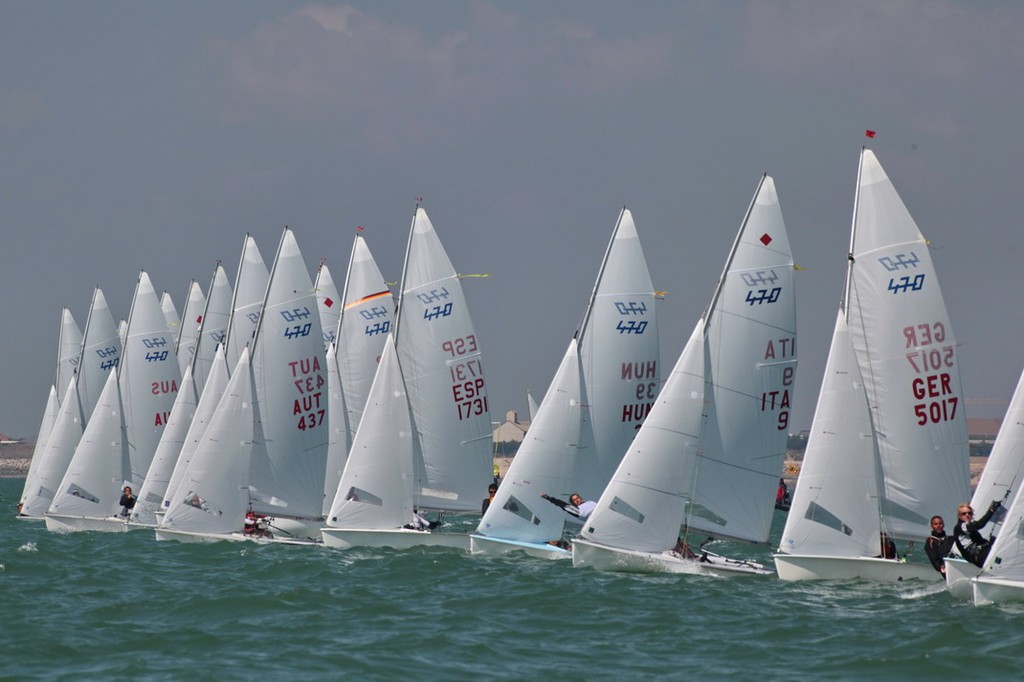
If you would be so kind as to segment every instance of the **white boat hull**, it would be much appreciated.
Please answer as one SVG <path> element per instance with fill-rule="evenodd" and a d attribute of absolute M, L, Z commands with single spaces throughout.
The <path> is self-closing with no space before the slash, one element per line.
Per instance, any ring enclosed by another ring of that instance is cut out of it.
<path fill-rule="evenodd" d="M 60 515 L 47 514 L 45 518 L 47 530 L 52 532 L 63 533 L 91 531 L 100 532 L 126 532 L 130 529 L 126 519 L 118 516 L 96 517 Z"/>
<path fill-rule="evenodd" d="M 572 557 L 574 567 L 589 567 L 599 570 L 644 573 L 683 573 L 729 577 L 741 575 L 770 575 L 772 571 L 759 563 L 732 559 L 711 553 L 696 559 L 682 557 L 672 552 L 652 553 L 614 548 L 578 539 L 572 542 Z"/>
<path fill-rule="evenodd" d="M 842 580 L 861 579 L 882 582 L 898 582 L 910 579 L 929 581 L 937 581 L 943 577 L 930 564 L 911 563 L 873 557 L 852 557 L 775 554 L 774 558 L 778 577 L 785 581 L 820 580 Z"/>
<path fill-rule="evenodd" d="M 974 605 L 978 606 L 1006 602 L 1024 602 L 1024 583 L 1019 581 L 982 576 L 978 576 L 971 581 Z"/>
<path fill-rule="evenodd" d="M 446 547 L 468 552 L 470 548 L 469 534 L 422 531 L 402 528 L 396 529 L 351 529 L 326 527 L 321 529 L 324 546 L 342 549 L 360 547 L 375 547 L 399 549 L 407 549 L 419 546 L 429 546 Z"/>
<path fill-rule="evenodd" d="M 962 558 L 956 557 L 946 557 L 944 563 L 946 572 L 945 581 L 947 589 L 954 598 L 959 600 L 970 601 L 974 598 L 974 591 L 971 580 L 978 575 L 981 569 Z"/>
<path fill-rule="evenodd" d="M 300 544 L 318 544 L 322 541 L 321 537 L 322 519 L 298 519 L 278 517 L 273 517 L 266 520 L 275 540 L 279 541 L 290 540 Z"/>
<path fill-rule="evenodd" d="M 300 539 L 288 537 L 247 535 L 240 532 L 221 534 L 196 532 L 177 530 L 161 527 L 156 527 L 155 532 L 156 541 L 176 541 L 185 543 L 202 544 L 224 541 L 233 542 L 253 542 L 265 544 L 280 544 L 309 546 L 322 544 L 320 542 L 307 539 Z"/>
<path fill-rule="evenodd" d="M 497 538 L 473 533 L 470 537 L 470 550 L 471 554 L 488 555 L 501 555 L 518 552 L 535 558 L 548 559 L 571 559 L 571 552 L 563 548 L 546 543 L 534 543 Z"/>

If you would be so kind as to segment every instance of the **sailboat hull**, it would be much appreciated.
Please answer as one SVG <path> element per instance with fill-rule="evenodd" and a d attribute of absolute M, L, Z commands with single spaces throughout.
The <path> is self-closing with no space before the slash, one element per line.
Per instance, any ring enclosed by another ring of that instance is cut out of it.
<path fill-rule="evenodd" d="M 1024 583 L 1019 581 L 980 576 L 971 581 L 973 592 L 973 598 L 975 606 L 979 606 L 1004 602 L 1024 602 Z"/>
<path fill-rule="evenodd" d="M 854 557 L 775 554 L 774 558 L 777 572 L 780 579 L 786 581 L 821 580 L 844 580 L 861 579 L 882 582 L 899 582 L 910 579 L 929 581 L 940 580 L 943 576 L 929 564 L 909 563 L 873 557 Z"/>
<path fill-rule="evenodd" d="M 640 573 L 682 573 L 728 577 L 743 575 L 768 575 L 772 573 L 769 569 L 758 563 L 732 559 L 718 555 L 709 554 L 707 560 L 684 558 L 671 552 L 656 553 L 619 549 L 590 542 L 576 538 L 572 545 L 573 567 L 589 567 L 600 570 Z"/>
<path fill-rule="evenodd" d="M 974 591 L 971 580 L 978 575 L 981 569 L 962 558 L 956 557 L 947 557 L 944 561 L 946 570 L 945 581 L 947 589 L 955 599 L 969 601 L 973 599 Z"/>
<path fill-rule="evenodd" d="M 46 514 L 45 518 L 47 530 L 51 532 L 62 533 L 90 531 L 101 532 L 126 532 L 130 529 L 127 520 L 119 516 L 96 517 L 61 515 Z"/>
<path fill-rule="evenodd" d="M 307 539 L 284 537 L 256 537 L 246 535 L 240 532 L 219 534 L 176 530 L 160 527 L 156 527 L 155 532 L 156 541 L 174 541 L 195 544 L 203 544 L 223 541 L 236 542 L 253 542 L 265 544 L 279 544 L 311 546 L 320 544 L 320 542 Z"/>
<path fill-rule="evenodd" d="M 487 555 L 502 555 L 516 552 L 520 552 L 535 558 L 546 559 L 571 559 L 571 551 L 546 543 L 535 543 L 496 538 L 473 533 L 470 537 L 470 550 L 472 554 Z"/>
<path fill-rule="evenodd" d="M 401 528 L 397 529 L 365 529 L 321 528 L 324 546 L 342 549 L 348 549 L 358 547 L 376 547 L 398 549 L 408 549 L 419 546 L 432 546 L 452 548 L 468 552 L 470 548 L 470 539 L 468 534 L 421 531 Z"/>

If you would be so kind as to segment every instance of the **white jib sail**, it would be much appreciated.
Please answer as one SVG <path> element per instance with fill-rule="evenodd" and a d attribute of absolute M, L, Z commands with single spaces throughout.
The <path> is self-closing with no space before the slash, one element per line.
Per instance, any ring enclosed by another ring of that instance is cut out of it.
<path fill-rule="evenodd" d="M 258 428 L 251 369 L 248 350 L 244 348 L 223 395 L 180 483 L 173 492 L 161 526 L 171 529 L 204 534 L 227 534 L 241 531 L 250 501 L 248 484 L 251 461 L 254 456 L 262 456 L 263 438 Z"/>
<path fill-rule="evenodd" d="M 377 372 L 368 397 L 365 411 L 326 521 L 329 527 L 364 529 L 397 529 L 410 522 L 414 506 L 415 488 L 415 451 L 410 408 L 392 335 L 388 335 Z"/>
<path fill-rule="evenodd" d="M 29 516 L 40 517 L 48 511 L 82 437 L 85 425 L 85 421 L 75 379 L 71 378 L 56 420 L 51 431 L 40 461 L 30 486 L 26 483 L 22 513 Z"/>
<path fill-rule="evenodd" d="M 117 513 L 122 484 L 130 479 L 130 466 L 128 450 L 123 437 L 124 425 L 116 372 L 111 372 L 60 484 L 49 509 L 49 513 L 74 516 L 104 517 Z"/>
<path fill-rule="evenodd" d="M 207 380 L 206 386 L 200 397 L 169 481 L 164 492 L 161 508 L 167 510 L 179 487 L 198 448 L 224 394 L 230 379 L 222 346 L 215 356 Z"/>
<path fill-rule="evenodd" d="M 675 545 L 691 490 L 703 412 L 704 377 L 703 322 L 698 322 L 648 416 L 599 500 L 596 508 L 584 525 L 581 537 L 607 546 L 636 551 L 660 552 Z"/>
<path fill-rule="evenodd" d="M 523 542 L 541 543 L 561 539 L 566 516 L 563 510 L 540 497 L 542 493 L 565 497 L 566 491 L 571 491 L 579 464 L 583 406 L 581 376 L 576 340 L 572 340 L 540 405 L 537 413 L 493 500 L 478 525 L 477 532 L 487 536 Z"/>
<path fill-rule="evenodd" d="M 858 363 L 852 348 L 844 312 L 839 311 L 804 458 L 779 548 L 784 553 L 823 556 L 875 556 L 878 552 L 880 527 L 878 504 L 877 458 L 865 391 Z"/>

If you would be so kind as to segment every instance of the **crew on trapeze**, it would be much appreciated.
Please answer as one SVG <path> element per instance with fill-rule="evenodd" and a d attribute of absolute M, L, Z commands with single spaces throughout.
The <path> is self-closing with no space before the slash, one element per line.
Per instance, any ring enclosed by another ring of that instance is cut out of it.
<path fill-rule="evenodd" d="M 567 513 L 582 520 L 587 518 L 594 510 L 598 502 L 590 500 L 584 501 L 582 497 L 579 493 L 572 493 L 569 497 L 569 502 L 552 497 L 544 493 L 540 493 L 542 498 L 561 508 Z"/>
<path fill-rule="evenodd" d="M 994 500 L 990 505 L 986 513 L 975 521 L 973 508 L 968 504 L 959 504 L 957 512 L 958 520 L 954 528 L 953 536 L 955 540 L 955 545 L 964 559 L 978 567 L 982 567 L 991 549 L 993 537 L 985 538 L 980 532 L 989 522 L 1002 505 L 1000 500 Z"/>

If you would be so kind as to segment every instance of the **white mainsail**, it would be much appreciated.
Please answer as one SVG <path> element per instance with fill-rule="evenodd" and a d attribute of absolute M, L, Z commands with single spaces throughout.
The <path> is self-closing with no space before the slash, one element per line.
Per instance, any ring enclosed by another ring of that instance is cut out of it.
<path fill-rule="evenodd" d="M 363 237 L 357 235 L 354 241 L 342 296 L 343 304 L 335 336 L 335 343 L 328 353 L 329 414 L 330 436 L 325 484 L 325 515 L 331 505 L 376 372 L 386 338 L 392 329 L 394 313 L 394 299 Z"/>
<path fill-rule="evenodd" d="M 325 348 L 334 342 L 341 312 L 340 296 L 336 285 L 326 263 L 322 262 L 319 267 L 314 285 L 317 302 L 317 308 L 320 318 Z"/>
<path fill-rule="evenodd" d="M 786 449 L 796 366 L 796 309 L 792 254 L 773 179 L 765 174 L 760 182 L 730 255 L 705 320 L 705 413 L 693 495 L 686 519 L 689 529 L 762 544 L 768 539 L 774 508 L 775 495 Z"/>
<path fill-rule="evenodd" d="M 174 356 L 174 334 L 161 324 L 162 315 L 156 295 L 147 273 L 141 272 L 129 319 L 124 354 L 118 372 L 118 380 L 130 466 L 130 476 L 125 476 L 137 494 L 146 476 L 162 434 L 168 422 L 181 379 L 180 371 Z"/>
<path fill-rule="evenodd" d="M 880 558 L 879 536 L 916 540 L 929 536 L 929 516 L 954 507 L 969 496 L 967 434 L 954 337 L 928 246 L 874 154 L 865 148 L 860 159 L 844 304 L 837 323 L 827 371 L 803 467 L 813 475 L 799 481 L 775 562 L 781 579 L 789 580 L 860 577 L 879 580 L 940 579 L 930 564 L 897 562 Z M 852 371 L 851 349 L 860 375 Z"/>
<path fill-rule="evenodd" d="M 269 273 L 258 247 L 253 237 L 246 235 L 235 283 L 225 343 L 226 358 L 229 369 L 233 369 L 242 351 L 252 340 L 260 315 L 260 308 L 263 303 L 269 278 Z"/>
<path fill-rule="evenodd" d="M 206 298 L 199 284 L 194 279 L 189 286 L 185 305 L 179 325 L 177 338 L 175 344 L 175 351 L 181 374 L 183 377 L 194 360 L 199 338 L 203 313 L 206 307 Z"/>
<path fill-rule="evenodd" d="M 254 511 L 281 516 L 317 520 L 317 532 L 322 514 L 328 438 L 327 415 L 328 402 L 326 357 L 312 282 L 292 230 L 285 228 L 271 274 L 261 316 L 254 340 L 251 360 L 255 391 L 259 400 L 259 414 L 266 443 L 268 469 L 255 467 L 251 484 L 274 499 L 253 500 Z"/>
<path fill-rule="evenodd" d="M 94 291 L 82 343 L 81 358 L 78 367 L 77 382 L 82 411 L 87 422 L 105 385 L 108 373 L 118 367 L 123 347 L 118 327 L 114 320 L 102 291 L 97 287 Z"/>
<path fill-rule="evenodd" d="M 890 534 L 899 538 L 920 539 L 930 534 L 929 517 L 938 510 L 951 509 L 970 496 L 966 420 L 957 359 L 957 345 L 926 242 L 872 151 L 865 149 L 862 154 L 847 302 L 850 333 L 864 379 L 883 476 L 880 511 Z"/>
<path fill-rule="evenodd" d="M 655 401 L 660 382 L 660 355 L 655 307 L 655 293 L 631 212 L 623 207 L 618 219 L 599 271 L 577 338 L 589 418 L 585 460 L 575 476 L 574 490 L 552 491 L 564 495 L 577 491 L 586 499 L 596 499 L 604 489 Z"/>
<path fill-rule="evenodd" d="M 218 263 L 211 279 L 205 308 L 202 315 L 194 360 L 192 364 L 192 372 L 198 395 L 203 393 L 220 347 L 224 343 L 231 314 L 233 293 L 231 285 L 222 266 Z"/>
<path fill-rule="evenodd" d="M 164 291 L 160 299 L 160 303 L 168 329 L 176 333 L 178 333 L 181 320 L 169 291 Z"/>
<path fill-rule="evenodd" d="M 82 354 L 83 335 L 70 311 L 65 307 L 62 311 L 62 316 L 58 347 L 57 365 L 53 387 L 60 391 L 65 390 L 72 376 L 76 374 Z M 57 394 L 58 401 L 63 396 Z"/>
<path fill-rule="evenodd" d="M 474 329 L 460 281 L 425 211 L 418 206 L 412 221 L 402 284 L 395 341 L 412 408 L 415 432 L 423 457 L 423 470 L 418 472 L 418 505 L 423 509 L 458 511 L 475 511 L 492 477 L 492 434 L 480 343 Z"/>

